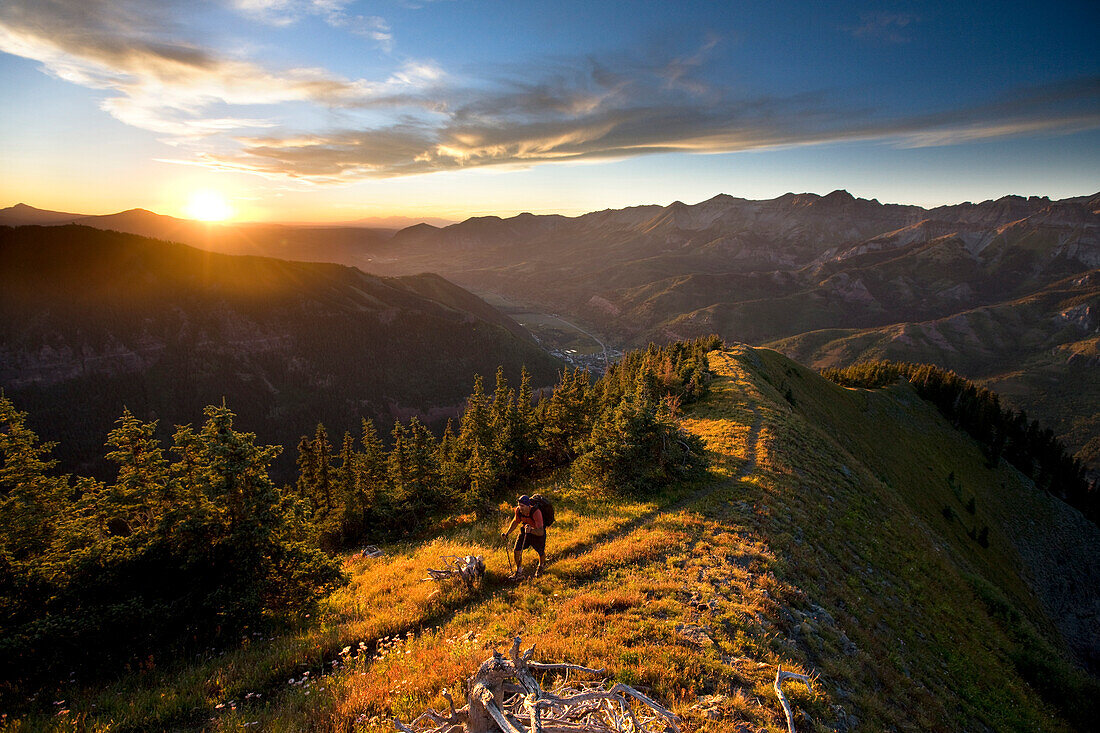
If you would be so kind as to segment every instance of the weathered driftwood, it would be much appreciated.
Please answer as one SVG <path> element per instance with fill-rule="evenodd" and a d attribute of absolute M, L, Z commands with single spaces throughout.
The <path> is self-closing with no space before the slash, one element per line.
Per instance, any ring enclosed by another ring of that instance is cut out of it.
<path fill-rule="evenodd" d="M 422 581 L 443 581 L 457 576 L 470 588 L 485 575 L 485 564 L 482 556 L 466 556 L 462 557 L 450 555 L 441 556 L 444 566 L 440 569 L 427 569 L 428 577 L 423 578 Z"/>
<path fill-rule="evenodd" d="M 793 714 L 789 702 L 783 692 L 781 686 L 783 682 L 789 679 L 799 680 L 805 683 L 808 689 L 812 690 L 812 679 L 807 675 L 783 671 L 781 666 L 778 666 L 774 687 L 786 717 L 788 733 L 796 733 L 793 721 Z"/>
<path fill-rule="evenodd" d="M 679 718 L 656 701 L 627 685 L 619 683 L 608 689 L 598 682 L 573 687 L 564 682 L 552 692 L 542 691 L 534 673 L 551 672 L 577 672 L 593 675 L 603 675 L 605 671 L 567 663 L 546 664 L 530 661 L 535 646 L 520 654 L 521 639 L 516 637 L 507 658 L 498 651 L 480 665 L 477 671 L 467 682 L 467 704 L 457 710 L 449 691 L 442 692 L 450 705 L 450 714 L 444 715 L 430 709 L 407 725 L 394 718 L 394 726 L 404 733 L 653 733 L 658 730 L 679 733 Z"/>
<path fill-rule="evenodd" d="M 364 558 L 372 558 L 384 555 L 383 551 L 377 547 L 372 545 L 368 545 L 361 549 L 356 555 L 356 556 Z"/>

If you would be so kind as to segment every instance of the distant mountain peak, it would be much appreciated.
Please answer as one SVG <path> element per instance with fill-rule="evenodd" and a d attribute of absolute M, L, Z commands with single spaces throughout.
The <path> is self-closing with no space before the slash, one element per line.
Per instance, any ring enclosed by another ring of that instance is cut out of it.
<path fill-rule="evenodd" d="M 410 233 L 415 232 L 428 232 L 439 231 L 441 227 L 436 226 L 427 223 L 421 222 L 405 228 L 401 231 Z"/>
<path fill-rule="evenodd" d="M 846 190 L 842 189 L 837 189 L 823 197 L 822 201 L 838 202 L 842 201 L 847 202 L 855 201 L 856 200 L 854 196 Z"/>
<path fill-rule="evenodd" d="M 44 210 L 21 202 L 11 207 L 0 209 L 0 224 L 12 226 L 29 225 L 51 225 L 70 222 L 85 215 L 75 213 Z"/>

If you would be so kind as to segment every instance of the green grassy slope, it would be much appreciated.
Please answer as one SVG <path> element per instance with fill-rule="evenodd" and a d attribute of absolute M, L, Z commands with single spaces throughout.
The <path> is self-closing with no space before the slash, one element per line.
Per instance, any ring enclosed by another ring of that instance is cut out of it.
<path fill-rule="evenodd" d="M 766 345 L 814 368 L 840 367 L 865 360 L 891 360 L 933 364 L 955 371 L 1000 393 L 1011 405 L 1050 426 L 1072 451 L 1095 465 L 1100 449 L 1097 431 L 1100 426 L 1100 382 L 1096 378 L 1097 357 L 1094 315 L 1100 302 L 1100 279 L 1094 274 L 1060 281 L 1029 295 L 993 305 L 965 310 L 945 318 L 864 329 L 821 329 L 770 342 Z"/>
<path fill-rule="evenodd" d="M 1052 721 L 1022 713 L 1041 688 L 1049 701 L 1066 701 L 1057 686 L 1089 685 L 1085 677 L 1073 677 L 1061 661 L 1044 668 L 1042 656 L 1096 660 L 1098 632 L 1096 612 L 1100 566 L 1091 550 L 1098 534 L 1078 513 L 1042 493 L 1006 464 L 987 470 L 976 444 L 956 431 L 905 386 L 877 392 L 839 389 L 772 351 L 747 351 L 759 387 L 791 398 L 772 452 L 777 458 L 777 484 L 791 515 L 777 521 L 771 537 L 792 539 L 772 547 L 792 561 L 791 572 L 807 593 L 826 597 L 821 605 L 846 607 L 841 617 L 857 629 L 851 636 L 861 648 L 875 649 L 865 685 L 881 685 L 873 703 L 915 701 L 927 720 L 922 729 L 948 730 L 971 729 L 1018 730 L 1057 728 Z M 988 526 L 988 547 L 984 547 L 969 533 Z M 1076 623 L 1092 613 L 1087 629 Z"/>
<path fill-rule="evenodd" d="M 539 646 L 535 658 L 605 667 L 617 679 L 639 687 L 682 715 L 685 731 L 785 731 L 772 686 L 776 667 L 817 675 L 812 691 L 789 683 L 798 731 L 1084 731 L 1094 720 L 1097 684 L 1070 665 L 1067 634 L 1079 653 L 1087 644 L 1054 621 L 1040 569 L 1055 579 L 1089 582 L 1098 530 L 1005 467 L 986 469 L 978 448 L 905 388 L 873 392 L 842 389 L 772 351 L 740 348 L 712 354 L 713 392 L 687 416 L 686 426 L 705 440 L 715 459 L 710 480 L 643 501 L 595 500 L 553 478 L 522 489 L 550 494 L 558 504 L 558 520 L 549 535 L 550 564 L 542 577 L 513 585 L 503 582 L 508 559 L 497 534 L 506 518 L 459 517 L 415 543 L 388 546 L 382 559 L 347 558 L 353 584 L 328 599 L 320 615 L 281 635 L 243 639 L 239 649 L 176 661 L 150 660 L 149 669 L 109 684 L 69 685 L 58 692 L 65 714 L 48 702 L 10 730 L 89 729 L 109 730 L 234 729 L 255 721 L 262 731 L 392 730 L 387 715 L 409 720 L 428 706 L 443 709 L 442 687 L 457 690 L 493 645 L 505 646 L 516 633 Z M 419 582 L 443 554 L 484 555 L 489 575 L 476 590 Z M 967 535 L 974 525 L 988 526 L 988 548 Z"/>

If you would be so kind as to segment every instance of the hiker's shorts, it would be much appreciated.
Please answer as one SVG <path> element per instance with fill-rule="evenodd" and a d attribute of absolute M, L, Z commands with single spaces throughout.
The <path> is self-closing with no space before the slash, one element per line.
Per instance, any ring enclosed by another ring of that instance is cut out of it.
<path fill-rule="evenodd" d="M 519 551 L 525 548 L 532 548 L 540 555 L 545 555 L 545 535 L 536 535 L 525 531 L 518 534 L 514 546 L 514 550 Z"/>

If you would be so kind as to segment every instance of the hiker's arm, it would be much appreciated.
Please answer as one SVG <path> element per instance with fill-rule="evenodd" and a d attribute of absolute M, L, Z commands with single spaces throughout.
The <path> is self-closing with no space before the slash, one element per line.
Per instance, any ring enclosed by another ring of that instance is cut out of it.
<path fill-rule="evenodd" d="M 544 522 L 541 510 L 535 509 L 532 515 L 535 530 L 540 530 L 544 529 Z"/>
<path fill-rule="evenodd" d="M 514 515 L 512 520 L 510 524 L 505 532 L 503 532 L 503 535 L 507 536 L 514 530 L 519 523 L 518 515 Z"/>

